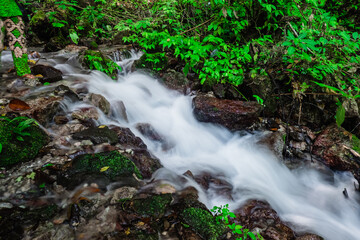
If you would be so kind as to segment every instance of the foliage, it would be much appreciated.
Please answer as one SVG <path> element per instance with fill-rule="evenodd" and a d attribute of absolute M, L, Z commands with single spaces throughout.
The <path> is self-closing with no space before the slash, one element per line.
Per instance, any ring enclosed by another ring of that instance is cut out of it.
<path fill-rule="evenodd" d="M 263 237 L 258 233 L 257 232 L 257 237 L 256 236 L 253 232 L 249 231 L 249 229 L 243 229 L 243 226 L 239 225 L 235 223 L 230 224 L 229 217 L 231 218 L 235 218 L 236 216 L 235 214 L 228 209 L 228 204 L 226 204 L 226 205 L 218 207 L 216 206 L 215 205 L 211 211 L 215 213 L 217 222 L 226 224 L 232 231 L 232 232 L 240 237 L 235 238 L 237 239 L 235 240 L 243 240 L 248 239 L 248 237 L 254 240 L 258 239 L 256 238 L 258 237 L 259 240 L 263 240 Z"/>
<path fill-rule="evenodd" d="M 0 116 L 0 119 L 2 119 L 10 124 L 15 123 L 15 127 L 12 128 L 12 132 L 16 138 L 16 139 L 20 141 L 24 141 L 23 137 L 26 136 L 30 136 L 30 133 L 26 131 L 25 130 L 30 127 L 34 124 L 38 125 L 38 124 L 35 119 L 33 119 L 25 117 L 16 117 L 12 119 L 5 116 Z"/>
<path fill-rule="evenodd" d="M 11 119 L 7 117 L 0 117 L 0 139 L 1 149 L 0 166 L 7 166 L 12 165 L 18 162 L 30 160 L 35 157 L 41 148 L 48 142 L 48 138 L 45 132 L 39 128 L 38 124 L 34 119 L 30 119 L 25 117 L 18 117 Z"/>
<path fill-rule="evenodd" d="M 236 1 L 214 0 L 159 0 L 155 1 L 139 0 L 84 1 L 64 0 L 60 1 L 48 0 L 33 12 L 43 11 L 54 27 L 64 30 L 70 39 L 76 44 L 87 38 L 94 38 L 98 41 L 114 39 L 118 34 L 125 43 L 129 43 L 145 52 L 145 62 L 149 63 L 152 70 L 164 72 L 166 64 L 162 64 L 166 56 L 176 58 L 181 64 L 184 74 L 193 73 L 202 84 L 228 83 L 238 86 L 246 80 L 247 84 L 258 75 L 270 77 L 285 86 L 283 90 L 301 104 L 305 95 L 318 93 L 333 96 L 335 101 L 342 103 L 346 98 L 358 99 L 360 95 L 359 77 L 360 61 L 360 33 L 360 5 L 359 1 L 311 0 L 248 0 Z M 267 97 L 257 94 L 255 98 L 259 101 Z M 339 106 L 337 115 L 342 116 L 342 110 Z M 25 2 L 39 3 L 40 1 L 30 0 Z M 99 64 L 94 64 L 93 68 L 98 70 Z M 115 69 L 109 66 L 109 72 Z"/>
<path fill-rule="evenodd" d="M 114 79 L 116 79 L 116 78 L 118 71 L 121 71 L 121 67 L 114 62 L 110 59 L 106 57 L 100 52 L 89 50 L 87 52 L 86 50 L 84 57 L 84 61 L 90 69 L 94 69 L 103 72 L 108 75 Z"/>

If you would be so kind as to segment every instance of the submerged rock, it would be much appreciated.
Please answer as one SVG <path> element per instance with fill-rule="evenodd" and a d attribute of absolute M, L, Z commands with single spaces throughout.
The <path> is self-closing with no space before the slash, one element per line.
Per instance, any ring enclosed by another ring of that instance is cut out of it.
<path fill-rule="evenodd" d="M 118 138 L 116 132 L 111 130 L 107 127 L 105 126 L 101 126 L 103 127 L 91 127 L 85 130 L 73 134 L 73 139 L 80 140 L 90 140 L 95 144 L 106 143 L 115 144 L 118 142 Z"/>
<path fill-rule="evenodd" d="M 89 98 L 92 103 L 106 114 L 108 114 L 110 111 L 110 104 L 106 98 L 101 95 L 92 93 L 93 94 L 90 94 Z"/>
<path fill-rule="evenodd" d="M 257 122 L 260 115 L 261 107 L 257 102 L 247 102 L 231 100 L 223 100 L 208 96 L 198 96 L 193 99 L 194 111 L 195 117 L 202 122 L 207 122 L 216 123 L 221 125 L 233 131 L 242 130 L 252 125 Z"/>
<path fill-rule="evenodd" d="M 28 124 L 29 127 L 22 129 L 24 125 L 25 121 L 29 121 L 29 118 L 20 118 L 12 120 L 12 121 L 0 118 L 0 142 L 2 149 L 0 153 L 0 167 L 4 167 L 12 165 L 20 162 L 32 160 L 37 155 L 44 145 L 46 145 L 49 140 L 47 134 L 37 125 L 33 122 Z"/>

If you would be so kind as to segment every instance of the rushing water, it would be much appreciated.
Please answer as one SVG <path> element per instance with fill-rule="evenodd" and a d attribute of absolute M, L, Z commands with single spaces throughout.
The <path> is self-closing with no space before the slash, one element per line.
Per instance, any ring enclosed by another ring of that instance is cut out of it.
<path fill-rule="evenodd" d="M 116 83 L 105 75 L 95 71 L 88 74 L 81 73 L 80 67 L 74 67 L 74 59 L 70 59 L 68 62 L 54 65 L 65 73 L 67 79 L 77 78 L 83 81 L 76 86 L 86 85 L 89 91 L 103 95 L 111 103 L 123 102 L 126 108 L 128 122 L 124 120 L 123 115 L 120 111 L 110 118 L 102 114 L 98 124 L 115 124 L 128 127 L 137 135 L 142 136 L 135 127 L 137 123 L 149 123 L 168 141 L 170 147 L 165 151 L 161 143 L 151 141 L 143 137 L 150 151 L 161 160 L 164 167 L 154 174 L 155 178 L 170 180 L 178 188 L 183 187 L 175 180 L 177 175 L 182 175 L 186 170 L 191 170 L 194 175 L 204 172 L 211 173 L 232 184 L 232 201 L 216 194 L 216 186 L 210 185 L 210 190 L 200 192 L 202 201 L 210 208 L 215 205 L 227 203 L 234 209 L 250 199 L 266 200 L 278 213 L 282 220 L 292 223 L 292 228 L 298 231 L 311 232 L 317 233 L 326 239 L 341 240 L 349 240 L 360 239 L 360 211 L 353 185 L 354 180 L 351 174 L 345 173 L 335 173 L 333 182 L 329 182 L 323 175 L 312 169 L 302 168 L 292 172 L 285 166 L 267 149 L 256 144 L 258 135 L 232 133 L 216 125 L 198 122 L 194 117 L 192 111 L 192 98 L 167 89 L 155 79 L 139 72 L 123 74 Z M 136 58 L 136 54 L 132 53 L 132 58 L 127 60 L 123 66 L 126 70 L 131 65 L 131 61 Z M 82 106 L 78 103 L 71 103 L 66 107 L 70 111 Z M 342 194 L 343 188 L 347 188 L 350 198 L 346 199 Z"/>

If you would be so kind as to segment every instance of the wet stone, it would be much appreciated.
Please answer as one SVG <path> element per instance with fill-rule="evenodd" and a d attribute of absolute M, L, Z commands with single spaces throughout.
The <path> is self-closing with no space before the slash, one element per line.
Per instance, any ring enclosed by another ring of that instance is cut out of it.
<path fill-rule="evenodd" d="M 216 97 L 203 96 L 199 96 L 195 97 L 193 101 L 195 118 L 202 122 L 209 122 L 219 124 L 227 128 L 232 131 L 243 130 L 249 127 L 258 121 L 258 117 L 260 116 L 261 106 L 256 102 L 247 102 L 231 100 L 225 100 L 214 98 Z"/>
<path fill-rule="evenodd" d="M 58 183 L 69 188 L 74 188 L 78 185 L 84 182 L 93 183 L 97 183 L 101 188 L 105 188 L 111 182 L 121 180 L 130 184 L 130 186 L 133 185 L 135 180 L 133 175 L 142 180 L 142 176 L 139 170 L 131 160 L 121 154 L 117 151 L 112 151 L 110 152 L 106 152 L 94 154 L 86 154 L 75 157 L 70 168 L 58 176 Z"/>
<path fill-rule="evenodd" d="M 41 83 L 49 82 L 50 83 L 56 82 L 62 80 L 62 72 L 59 70 L 51 66 L 41 65 L 42 64 L 38 64 L 32 67 L 31 66 L 31 70 L 32 74 L 36 75 L 40 75 L 39 74 L 43 76 L 44 77 L 40 79 Z"/>
<path fill-rule="evenodd" d="M 108 114 L 110 111 L 110 104 L 106 98 L 101 95 L 92 93 L 93 94 L 90 94 L 89 98 L 92 103 L 106 114 Z"/>
<path fill-rule="evenodd" d="M 94 144 L 98 144 L 105 143 L 115 144 L 118 142 L 118 138 L 116 132 L 112 130 L 105 126 L 106 127 L 92 127 L 82 131 L 76 133 L 72 135 L 73 139 L 78 140 L 91 140 Z"/>

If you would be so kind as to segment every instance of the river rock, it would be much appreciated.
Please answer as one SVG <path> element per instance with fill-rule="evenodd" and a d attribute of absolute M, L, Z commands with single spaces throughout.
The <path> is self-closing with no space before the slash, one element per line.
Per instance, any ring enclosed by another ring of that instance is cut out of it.
<path fill-rule="evenodd" d="M 85 130 L 73 134 L 73 139 L 80 140 L 90 140 L 95 144 L 106 143 L 115 144 L 118 142 L 118 138 L 116 132 L 112 130 L 111 130 L 106 126 L 103 126 L 99 127 L 91 127 Z"/>
<path fill-rule="evenodd" d="M 121 180 L 130 184 L 134 184 L 134 175 L 141 180 L 143 177 L 136 165 L 128 158 L 117 151 L 110 151 L 112 152 L 107 152 L 92 154 L 84 154 L 75 157 L 71 163 L 71 167 L 64 172 L 60 173 L 58 177 L 58 183 L 71 189 L 72 189 L 84 182 L 91 183 L 97 183 L 102 188 L 106 187 L 111 182 Z"/>
<path fill-rule="evenodd" d="M 216 123 L 221 125 L 227 128 L 232 131 L 242 130 L 247 128 L 257 122 L 260 115 L 261 110 L 261 106 L 256 102 L 247 102 L 231 100 L 224 100 L 209 96 L 201 95 L 196 97 L 195 97 L 193 101 L 195 118 L 202 122 L 207 122 Z"/>
<path fill-rule="evenodd" d="M 145 149 L 134 149 L 129 152 L 129 151 L 122 152 L 124 153 L 122 154 L 132 160 L 139 169 L 144 178 L 151 178 L 152 174 L 157 170 L 162 167 L 162 166 L 159 159 L 151 155 L 151 153 Z"/>
<path fill-rule="evenodd" d="M 73 112 L 71 116 L 72 116 L 73 119 L 77 119 L 81 121 L 97 120 L 99 118 L 99 114 L 96 108 L 94 107 L 85 107 L 80 109 L 79 109 Z"/>
<path fill-rule="evenodd" d="M 335 123 L 326 128 L 319 134 L 315 140 L 313 147 L 313 153 L 322 159 L 327 166 L 334 170 L 347 171 L 351 171 L 355 177 L 359 182 L 360 178 L 360 140 L 354 135 L 348 132 L 344 128 L 338 127 Z"/>
<path fill-rule="evenodd" d="M 101 95 L 92 93 L 93 94 L 90 94 L 89 98 L 92 103 L 106 114 L 108 114 L 110 111 L 110 104 L 106 98 Z"/>
<path fill-rule="evenodd" d="M 178 72 L 173 69 L 167 69 L 166 73 L 164 74 L 163 74 L 162 78 L 166 86 L 171 89 L 176 90 L 184 94 L 186 94 L 189 86 L 189 81 L 186 77 L 182 72 Z"/>
<path fill-rule="evenodd" d="M 40 78 L 41 83 L 49 82 L 50 83 L 56 82 L 62 80 L 62 72 L 59 70 L 51 66 L 41 65 L 42 64 L 38 64 L 32 67 L 31 66 L 31 70 L 32 74 L 36 75 L 40 75 L 39 74 L 43 76 L 44 77 Z"/>
<path fill-rule="evenodd" d="M 143 141 L 138 137 L 134 135 L 134 134 L 129 128 L 125 128 L 116 126 L 109 126 L 109 128 L 117 133 L 118 137 L 118 141 L 121 146 L 122 149 L 147 149 L 147 147 Z"/>
<path fill-rule="evenodd" d="M 260 230 L 260 234 L 267 240 L 276 240 L 280 239 L 289 240 L 295 239 L 295 235 L 293 231 L 281 221 L 277 214 L 277 212 L 271 208 L 269 204 L 257 200 L 253 200 L 248 202 L 243 206 L 239 209 L 234 212 L 237 217 L 235 222 L 255 233 L 257 229 Z"/>
<path fill-rule="evenodd" d="M 110 110 L 110 115 L 111 117 L 123 119 L 124 121 L 128 122 L 128 119 L 125 105 L 124 104 L 122 101 L 116 101 L 112 103 Z"/>

